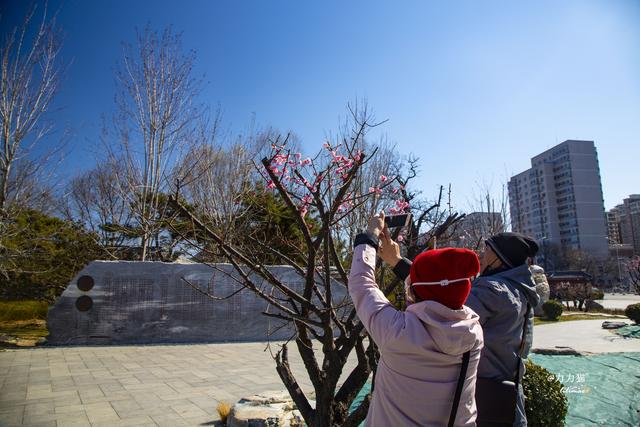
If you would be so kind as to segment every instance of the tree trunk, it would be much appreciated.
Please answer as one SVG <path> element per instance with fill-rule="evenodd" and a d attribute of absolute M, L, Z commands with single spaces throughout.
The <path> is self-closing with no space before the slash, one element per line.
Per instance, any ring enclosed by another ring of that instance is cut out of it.
<path fill-rule="evenodd" d="M 9 177 L 10 169 L 10 165 L 6 166 L 8 167 L 2 168 L 0 175 L 1 184 L 0 191 L 0 214 L 5 212 L 8 190 Z"/>

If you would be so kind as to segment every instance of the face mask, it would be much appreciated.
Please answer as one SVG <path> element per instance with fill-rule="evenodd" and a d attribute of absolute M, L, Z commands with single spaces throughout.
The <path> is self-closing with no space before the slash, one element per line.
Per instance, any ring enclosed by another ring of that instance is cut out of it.
<path fill-rule="evenodd" d="M 472 281 L 475 277 L 466 278 L 468 277 L 449 280 L 443 280 L 435 282 L 417 282 L 412 284 L 410 281 L 410 277 L 407 277 L 404 282 L 405 298 L 408 304 L 415 303 L 416 300 L 412 285 L 415 286 L 448 286 L 449 284 L 468 280 Z"/>
<path fill-rule="evenodd" d="M 494 269 L 493 266 L 496 262 L 500 262 L 498 261 L 500 260 L 496 259 L 489 264 L 481 271 L 480 276 L 483 276 L 488 275 L 493 272 L 497 270 L 498 270 L 498 268 Z"/>

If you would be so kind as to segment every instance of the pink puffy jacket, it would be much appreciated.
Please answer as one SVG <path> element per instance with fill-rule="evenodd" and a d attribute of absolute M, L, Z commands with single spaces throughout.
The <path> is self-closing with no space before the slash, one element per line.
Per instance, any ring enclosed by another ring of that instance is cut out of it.
<path fill-rule="evenodd" d="M 470 359 L 454 426 L 475 426 L 476 413 L 475 394 L 476 371 L 484 341 L 478 315 L 467 306 L 455 311 L 435 301 L 424 301 L 410 305 L 404 312 L 396 310 L 375 283 L 376 249 L 366 244 L 360 244 L 354 250 L 348 288 L 359 318 L 378 347 L 381 355 L 376 375 L 373 395 L 366 421 L 367 426 L 387 427 L 396 426 L 447 426 L 461 368 L 463 352 L 470 351 Z"/>

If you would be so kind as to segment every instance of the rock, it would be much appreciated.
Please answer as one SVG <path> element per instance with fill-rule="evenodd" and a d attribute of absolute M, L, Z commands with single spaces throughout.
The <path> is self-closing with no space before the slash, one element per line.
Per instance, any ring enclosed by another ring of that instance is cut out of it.
<path fill-rule="evenodd" d="M 548 283 L 547 278 L 542 267 L 535 265 L 529 267 L 536 285 L 536 291 L 540 297 L 540 302 L 534 309 L 534 316 L 544 316 L 544 313 L 542 309 L 542 305 L 549 300 L 550 296 L 550 288 Z"/>
<path fill-rule="evenodd" d="M 602 304 L 599 303 L 594 300 L 587 300 L 586 305 L 586 310 L 589 311 L 596 310 L 600 310 L 604 308 Z"/>
<path fill-rule="evenodd" d="M 259 314 L 265 310 L 265 301 L 253 292 L 242 292 L 230 298 L 215 300 L 207 297 L 202 291 L 218 296 L 230 295 L 238 290 L 239 276 L 231 264 L 218 264 L 214 265 L 154 262 L 108 261 L 94 261 L 85 267 L 70 283 L 48 312 L 47 323 L 49 334 L 48 343 L 52 345 L 88 345 L 178 343 L 284 340 L 289 339 L 293 331 L 292 326 Z M 302 293 L 305 281 L 292 266 L 268 266 L 269 272 L 296 292 Z M 332 295 L 336 303 L 348 297 L 346 287 L 338 286 L 336 281 Z M 255 274 L 250 272 L 250 278 L 278 297 L 282 294 Z"/>
<path fill-rule="evenodd" d="M 0 346 L 5 347 L 9 347 L 11 348 L 18 347 L 16 338 L 12 336 L 6 335 L 0 335 Z"/>
<path fill-rule="evenodd" d="M 582 354 L 570 347 L 564 347 L 558 346 L 555 348 L 547 348 L 539 349 L 535 348 L 531 350 L 531 353 L 539 354 L 544 355 L 568 355 L 581 356 Z"/>
<path fill-rule="evenodd" d="M 176 260 L 173 261 L 173 263 L 180 264 L 195 264 L 197 263 L 189 259 L 183 255 L 179 255 Z"/>
<path fill-rule="evenodd" d="M 0 346 L 10 348 L 33 347 L 39 344 L 44 338 L 36 339 L 28 339 L 7 335 L 0 335 Z M 46 343 L 46 339 L 44 342 Z"/>
<path fill-rule="evenodd" d="M 550 289 L 548 283 L 544 282 L 536 283 L 536 291 L 540 297 L 540 302 L 534 309 L 534 316 L 544 316 L 544 312 L 542 306 L 545 302 L 549 301 L 550 295 Z"/>
<path fill-rule="evenodd" d="M 267 391 L 262 393 L 241 399 L 232 408 L 227 420 L 227 427 L 292 427 L 304 425 L 304 421 L 289 395 L 286 391 Z"/>
<path fill-rule="evenodd" d="M 626 326 L 628 326 L 628 323 L 624 322 L 616 321 L 604 321 L 602 324 L 602 328 L 605 329 L 617 329 Z"/>

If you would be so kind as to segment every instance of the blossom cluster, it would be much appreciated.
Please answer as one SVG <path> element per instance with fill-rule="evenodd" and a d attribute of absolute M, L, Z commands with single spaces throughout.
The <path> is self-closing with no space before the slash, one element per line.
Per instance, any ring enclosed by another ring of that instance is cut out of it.
<path fill-rule="evenodd" d="M 395 201 L 396 206 L 389 209 L 390 213 L 393 215 L 401 214 L 404 213 L 409 212 L 410 205 L 409 202 L 408 202 L 404 200 L 400 199 Z"/>
<path fill-rule="evenodd" d="M 321 196 L 319 189 L 343 185 L 345 181 L 349 179 L 353 169 L 362 159 L 363 154 L 361 150 L 342 150 L 342 143 L 334 146 L 327 142 L 323 146 L 329 161 L 328 165 L 320 172 L 310 157 L 303 158 L 302 153 L 297 152 L 293 153 L 284 145 L 272 144 L 272 154 L 268 167 L 271 174 L 265 177 L 267 189 L 276 190 L 278 182 L 286 190 L 297 205 L 300 214 L 304 217 L 309 213 L 310 209 Z M 369 193 L 379 198 L 385 191 L 392 198 L 400 196 L 400 190 L 405 189 L 401 186 L 391 186 L 396 177 L 380 175 L 378 184 L 367 189 Z M 337 212 L 346 212 L 355 206 L 358 198 L 365 196 L 352 191 L 345 194 L 337 208 Z M 409 212 L 409 203 L 399 198 L 389 210 L 391 215 Z"/>
<path fill-rule="evenodd" d="M 298 177 L 295 172 L 300 168 L 304 168 L 312 164 L 312 160 L 309 158 L 302 158 L 302 153 L 290 153 L 287 151 L 285 146 L 277 146 L 273 143 L 272 148 L 275 154 L 271 158 L 269 169 L 280 180 L 286 182 L 291 182 L 298 187 L 302 185 L 306 187 L 311 187 L 311 185 L 306 179 Z M 267 189 L 276 189 L 276 183 L 271 179 L 267 179 Z"/>

